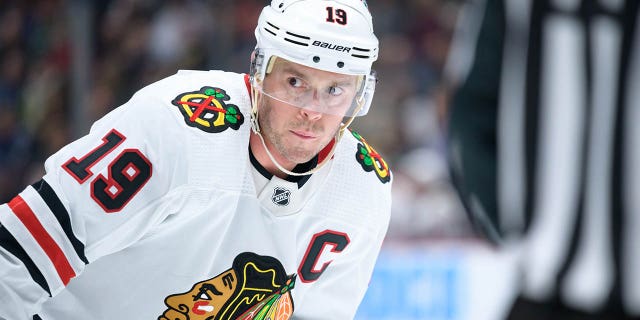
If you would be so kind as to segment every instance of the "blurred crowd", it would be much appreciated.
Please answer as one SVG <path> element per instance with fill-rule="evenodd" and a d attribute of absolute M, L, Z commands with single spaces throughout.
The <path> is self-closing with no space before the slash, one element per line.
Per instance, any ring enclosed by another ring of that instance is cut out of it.
<path fill-rule="evenodd" d="M 0 1 L 0 204 L 7 201 L 26 186 L 40 178 L 46 158 L 66 144 L 84 134 L 92 122 L 123 103 L 135 92 L 147 84 L 172 74 L 179 69 L 219 69 L 237 72 L 248 72 L 249 55 L 255 44 L 253 33 L 259 12 L 268 0 L 66 0 Z M 440 89 L 440 80 L 461 0 L 369 0 L 369 4 L 381 49 L 379 59 L 374 65 L 380 77 L 371 111 L 364 119 L 355 121 L 352 128 L 362 134 L 386 160 L 394 173 L 393 210 L 389 236 L 398 239 L 466 237 L 469 233 L 463 210 L 450 184 L 444 153 L 443 119 L 446 107 Z M 78 36 L 87 38 L 88 64 L 77 66 Z M 74 108 L 82 108 L 83 118 L 74 117 Z M 85 81 L 77 81 L 77 72 L 86 75 Z"/>

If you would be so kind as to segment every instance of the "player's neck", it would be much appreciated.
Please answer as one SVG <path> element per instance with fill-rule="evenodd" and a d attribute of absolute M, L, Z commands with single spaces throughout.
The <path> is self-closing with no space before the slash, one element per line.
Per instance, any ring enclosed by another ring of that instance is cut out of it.
<path fill-rule="evenodd" d="M 267 154 L 263 144 L 257 134 L 251 131 L 250 136 L 250 147 L 253 154 L 257 161 L 270 173 L 280 178 L 285 178 L 289 175 L 281 171 L 277 167 L 271 160 Z M 279 164 L 287 170 L 292 170 L 297 164 L 289 161 L 285 159 L 276 151 L 274 149 L 268 140 L 265 139 L 265 143 L 269 150 L 271 154 Z"/>

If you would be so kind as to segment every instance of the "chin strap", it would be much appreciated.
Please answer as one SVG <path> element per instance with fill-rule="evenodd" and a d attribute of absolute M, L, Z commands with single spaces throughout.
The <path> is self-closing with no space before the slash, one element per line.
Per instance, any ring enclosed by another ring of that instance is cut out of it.
<path fill-rule="evenodd" d="M 312 174 L 318 171 L 332 158 L 339 141 L 342 137 L 348 126 L 352 123 L 355 118 L 355 116 L 364 105 L 364 101 L 358 101 L 358 106 L 354 111 L 351 117 L 348 117 L 344 123 L 341 123 L 340 128 L 334 137 L 334 143 L 324 159 L 313 168 L 303 173 L 298 173 L 285 169 L 274 157 L 267 146 L 261 132 L 258 117 L 258 112 L 257 108 L 258 104 L 258 95 L 261 94 L 260 90 L 256 89 L 253 83 L 251 85 L 251 102 L 252 106 L 251 111 L 251 127 L 253 132 L 259 137 L 263 147 L 272 163 L 281 171 L 292 176 L 304 176 Z"/>

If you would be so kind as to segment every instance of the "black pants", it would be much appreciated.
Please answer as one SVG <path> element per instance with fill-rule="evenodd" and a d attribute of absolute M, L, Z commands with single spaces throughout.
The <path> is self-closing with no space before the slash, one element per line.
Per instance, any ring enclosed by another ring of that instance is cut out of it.
<path fill-rule="evenodd" d="M 514 303 L 507 318 L 509 320 L 640 320 L 640 317 L 634 317 L 625 314 L 622 308 L 609 307 L 602 311 L 595 313 L 587 313 L 570 308 L 559 302 L 546 302 L 548 303 L 535 302 L 520 296 Z"/>

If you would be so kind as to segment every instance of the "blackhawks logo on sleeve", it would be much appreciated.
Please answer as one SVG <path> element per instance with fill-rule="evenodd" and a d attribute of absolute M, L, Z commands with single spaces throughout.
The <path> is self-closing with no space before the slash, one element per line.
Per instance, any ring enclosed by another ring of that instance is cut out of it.
<path fill-rule="evenodd" d="M 275 258 L 268 256 L 262 256 L 249 252 L 245 252 L 238 255 L 234 260 L 231 268 L 212 278 L 194 284 L 189 291 L 168 296 L 165 300 L 167 308 L 158 320 L 234 320 L 238 319 L 247 320 L 287 320 L 291 318 L 294 308 L 291 292 L 295 285 L 296 275 L 287 275 L 281 263 Z"/>
<path fill-rule="evenodd" d="M 178 107 L 187 125 L 212 133 L 218 133 L 230 128 L 236 130 L 244 123 L 244 117 L 237 106 L 232 104 L 227 104 L 224 102 L 230 100 L 230 96 L 222 89 L 214 87 L 204 86 L 198 91 L 182 93 L 172 100 L 172 104 Z"/>
<path fill-rule="evenodd" d="M 390 181 L 390 171 L 388 166 L 384 159 L 376 152 L 374 148 L 369 145 L 362 136 L 357 133 L 352 131 L 353 136 L 360 142 L 357 146 L 357 150 L 355 155 L 357 160 L 361 165 L 364 170 L 368 172 L 375 171 L 376 175 L 382 183 L 386 183 Z"/>

